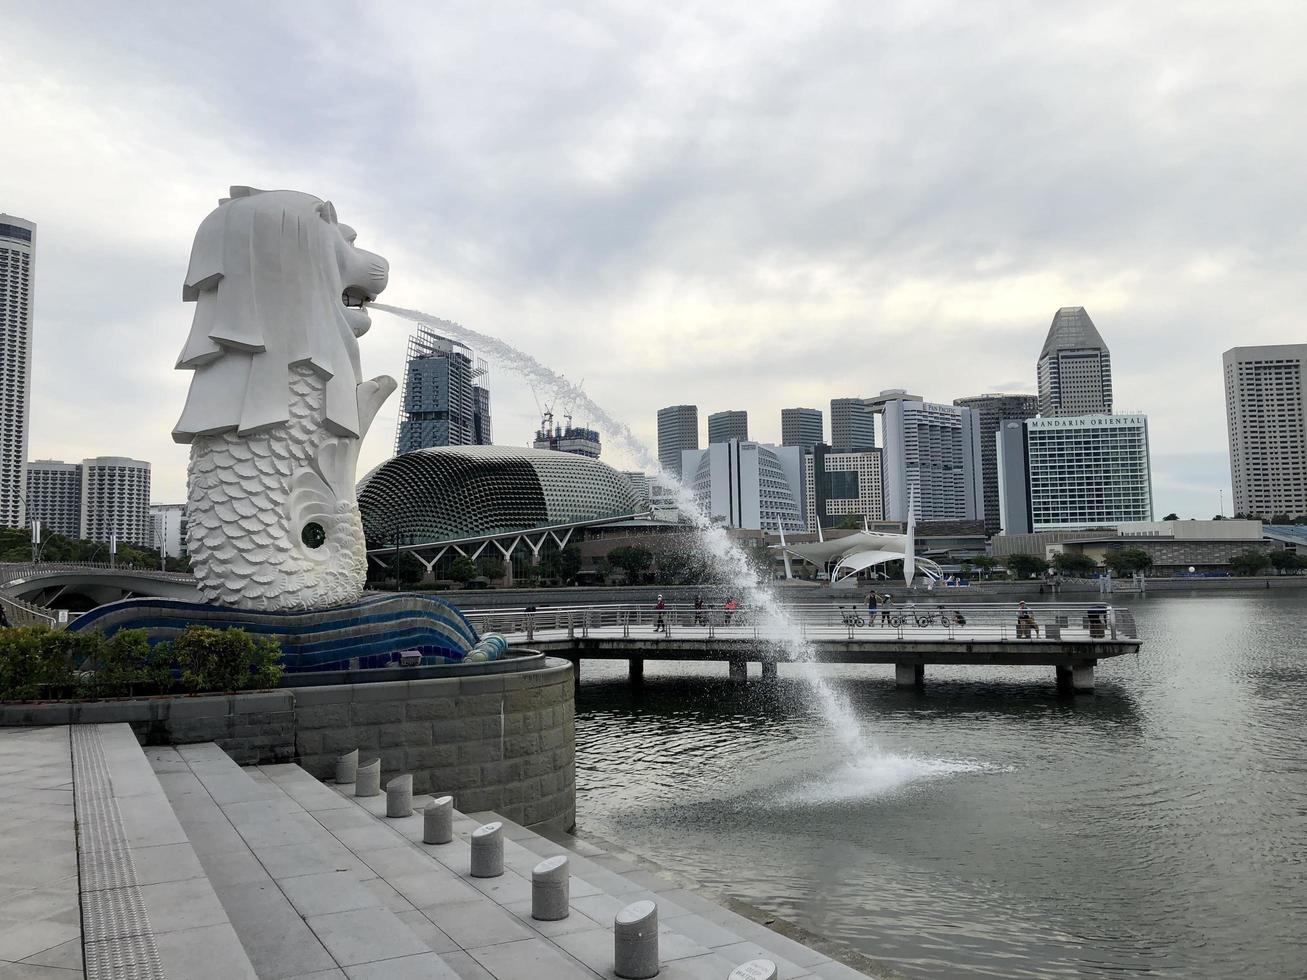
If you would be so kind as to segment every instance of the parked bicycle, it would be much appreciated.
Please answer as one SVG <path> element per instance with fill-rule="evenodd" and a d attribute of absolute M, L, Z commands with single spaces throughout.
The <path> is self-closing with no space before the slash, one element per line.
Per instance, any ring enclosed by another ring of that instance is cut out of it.
<path fill-rule="evenodd" d="M 841 606 L 840 609 L 842 621 L 846 627 L 862 627 L 866 625 L 865 620 L 854 610 L 847 610 Z"/>

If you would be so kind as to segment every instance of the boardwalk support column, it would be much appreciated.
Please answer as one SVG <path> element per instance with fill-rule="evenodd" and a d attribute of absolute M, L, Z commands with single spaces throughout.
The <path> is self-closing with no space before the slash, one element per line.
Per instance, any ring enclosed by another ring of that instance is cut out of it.
<path fill-rule="evenodd" d="M 732 657 L 729 661 L 729 678 L 733 683 L 744 684 L 747 682 L 747 664 L 746 660 L 740 657 Z"/>
<path fill-rule="evenodd" d="M 629 661 L 629 682 L 634 685 L 639 685 L 643 683 L 644 671 L 644 658 L 631 658 Z"/>
<path fill-rule="evenodd" d="M 924 684 L 924 665 L 901 662 L 895 662 L 895 676 L 896 686 L 900 688 L 922 688 Z"/>
<path fill-rule="evenodd" d="M 1059 691 L 1065 693 L 1092 693 L 1094 689 L 1094 661 L 1086 663 L 1078 663 L 1071 665 L 1060 665 L 1056 666 L 1057 683 Z"/>
<path fill-rule="evenodd" d="M 578 656 L 569 656 L 568 659 L 572 666 L 573 670 L 574 684 L 574 688 L 579 690 L 580 684 L 580 678 L 581 658 Z"/>
<path fill-rule="evenodd" d="M 778 677 L 778 665 L 776 661 L 772 660 L 764 660 L 761 665 L 762 671 L 762 677 L 764 681 L 775 681 Z"/>

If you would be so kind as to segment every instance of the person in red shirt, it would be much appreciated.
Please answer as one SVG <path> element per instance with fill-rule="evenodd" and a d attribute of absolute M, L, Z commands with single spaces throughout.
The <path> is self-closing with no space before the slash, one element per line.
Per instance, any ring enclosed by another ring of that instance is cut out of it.
<path fill-rule="evenodd" d="M 665 613 L 666 605 L 663 595 L 659 593 L 655 607 L 657 614 L 657 618 L 654 632 L 666 632 L 665 621 Z"/>

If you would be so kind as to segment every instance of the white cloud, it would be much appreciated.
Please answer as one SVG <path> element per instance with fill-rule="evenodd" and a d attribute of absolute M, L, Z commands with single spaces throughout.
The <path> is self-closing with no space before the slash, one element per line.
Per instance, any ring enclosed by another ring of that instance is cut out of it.
<path fill-rule="evenodd" d="M 779 408 L 902 386 L 938 399 L 1033 384 L 1033 361 L 1055 308 L 1085 304 L 1112 348 L 1120 405 L 1149 413 L 1160 510 L 1209 512 L 1208 488 L 1226 484 L 1219 353 L 1232 344 L 1301 341 L 1305 138 L 1292 122 L 1307 97 L 1307 69 L 1295 51 L 1307 13 L 1274 5 L 1096 6 L 961 3 L 663 6 L 612 4 L 502 10 L 481 5 L 245 4 L 157 9 L 53 2 L 7 11 L 0 98 L 7 107 L 0 207 L 40 223 L 33 455 L 133 454 L 155 461 L 156 498 L 181 499 L 185 453 L 168 439 L 187 379 L 171 367 L 191 316 L 178 291 L 194 227 L 230 183 L 294 187 L 331 197 L 365 243 L 392 259 L 391 303 L 430 310 L 519 344 L 574 379 L 650 439 L 657 407 L 676 402 L 748 409 L 756 436 L 779 436 Z M 515 378 L 494 374 L 495 432 L 502 442 L 528 441 L 535 403 Z M 381 315 L 362 345 L 366 371 L 400 374 L 406 327 Z M 365 466 L 389 452 L 394 406 L 364 447 Z"/>

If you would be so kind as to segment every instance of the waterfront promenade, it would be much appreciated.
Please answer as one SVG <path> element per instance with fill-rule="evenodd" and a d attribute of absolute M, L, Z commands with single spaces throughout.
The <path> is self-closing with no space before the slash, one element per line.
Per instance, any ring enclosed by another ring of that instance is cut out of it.
<path fill-rule="evenodd" d="M 1019 619 L 1016 603 L 961 604 L 944 595 L 937 600 L 881 608 L 871 622 L 864 607 L 821 604 L 786 606 L 790 629 L 787 634 L 765 617 L 750 610 L 728 612 L 674 605 L 660 612 L 643 603 L 533 609 L 471 611 L 466 614 L 478 631 L 502 633 L 512 646 L 527 647 L 572 659 L 579 681 L 582 659 L 626 660 L 633 681 L 641 680 L 645 660 L 726 662 L 732 680 L 745 682 L 748 662 L 760 663 L 763 678 L 775 677 L 779 663 L 794 659 L 795 648 L 810 662 L 893 665 L 899 687 L 921 687 L 929 665 L 1052 666 L 1060 687 L 1083 692 L 1092 691 L 1097 661 L 1140 651 L 1131 610 L 1098 603 L 1047 603 L 1028 608 L 1029 619 Z"/>
<path fill-rule="evenodd" d="M 142 749 L 127 725 L 0 729 L 0 757 L 8 777 L 23 793 L 0 808 L 7 832 L 6 890 L 0 901 L 0 976 L 20 978 L 169 978 L 179 980 L 585 980 L 614 976 L 614 919 L 622 909 L 646 900 L 657 906 L 657 975 L 668 980 L 726 980 L 742 963 L 770 959 L 783 980 L 859 980 L 864 974 L 599 847 L 570 838 L 550 839 L 490 812 L 452 814 L 452 838 L 441 844 L 424 844 L 424 798 L 412 799 L 413 812 L 389 818 L 387 796 L 355 797 L 355 784 L 325 785 L 292 763 L 241 768 L 213 743 Z M 532 873 L 544 858 L 566 855 L 571 871 L 564 918 L 548 921 L 532 918 Z M 501 873 L 477 878 L 472 873 L 472 833 L 490 822 L 502 825 Z"/>

